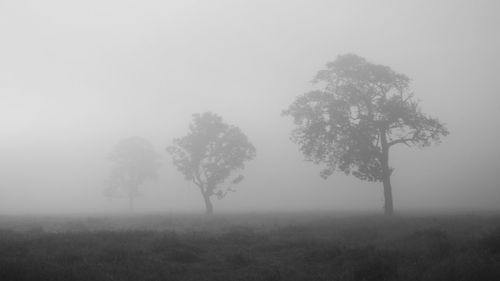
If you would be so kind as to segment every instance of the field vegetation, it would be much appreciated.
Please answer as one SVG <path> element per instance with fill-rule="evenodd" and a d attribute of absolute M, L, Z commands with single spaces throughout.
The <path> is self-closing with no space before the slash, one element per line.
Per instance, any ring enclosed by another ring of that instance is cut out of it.
<path fill-rule="evenodd" d="M 327 214 L 276 214 L 242 215 L 220 215 L 208 217 L 193 215 L 155 215 L 80 217 L 0 217 L 0 280 L 135 280 L 354 280 L 358 281 L 383 280 L 500 280 L 500 216 L 494 215 L 402 216 L 388 217 L 364 215 L 338 216 Z"/>

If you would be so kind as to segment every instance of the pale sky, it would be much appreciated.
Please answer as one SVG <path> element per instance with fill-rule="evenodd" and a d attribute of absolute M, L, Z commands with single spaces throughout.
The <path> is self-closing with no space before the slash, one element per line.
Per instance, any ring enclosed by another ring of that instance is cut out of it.
<path fill-rule="evenodd" d="M 185 135 L 193 113 L 212 111 L 222 116 L 226 122 L 239 126 L 257 148 L 257 156 L 244 171 L 245 179 L 234 193 L 220 201 L 214 199 L 215 211 L 324 210 L 382 210 L 382 185 L 335 174 L 325 181 L 319 177 L 320 167 L 305 161 L 297 146 L 289 140 L 293 120 L 279 115 L 297 96 L 315 88 L 310 82 L 317 71 L 340 54 L 355 53 L 374 63 L 387 65 L 411 78 L 413 90 L 422 103 L 423 111 L 445 123 L 451 133 L 439 146 L 423 149 L 400 147 L 391 151 L 391 165 L 396 169 L 392 177 L 396 210 L 500 209 L 500 164 L 499 131 L 500 95 L 498 83 L 500 71 L 500 1 L 490 1 L 152 1 L 110 0 L 70 1 L 0 0 L 0 213 L 121 211 L 127 208 L 126 200 L 106 201 L 101 194 L 109 168 L 107 157 L 117 140 L 136 135 L 149 139 L 164 159 L 160 180 L 143 187 L 144 196 L 137 200 L 137 209 L 145 211 L 203 211 L 203 202 L 198 190 L 183 180 L 165 150 L 173 138 Z"/>

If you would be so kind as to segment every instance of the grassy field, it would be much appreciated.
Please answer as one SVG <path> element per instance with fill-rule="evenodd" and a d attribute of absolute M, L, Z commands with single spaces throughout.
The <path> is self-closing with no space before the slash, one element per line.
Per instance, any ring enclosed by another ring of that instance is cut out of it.
<path fill-rule="evenodd" d="M 440 280 L 500 280 L 500 215 L 397 216 L 390 218 L 366 215 L 336 216 L 329 214 L 268 214 L 242 215 L 220 215 L 209 217 L 193 215 L 159 215 L 68 217 L 0 217 L 0 280 L 245 280 Z"/>

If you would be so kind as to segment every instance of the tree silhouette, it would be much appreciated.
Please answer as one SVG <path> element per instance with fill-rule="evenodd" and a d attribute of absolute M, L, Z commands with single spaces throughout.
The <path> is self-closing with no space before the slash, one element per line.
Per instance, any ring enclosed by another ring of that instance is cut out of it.
<path fill-rule="evenodd" d="M 448 131 L 439 120 L 428 116 L 421 112 L 419 105 L 409 87 L 410 79 L 386 66 L 369 63 L 364 58 L 351 54 L 337 56 L 335 61 L 328 63 L 325 69 L 319 71 L 313 80 L 313 84 L 319 84 L 323 89 L 308 92 L 298 97 L 282 114 L 292 116 L 296 126 L 290 137 L 299 147 L 306 159 L 325 166 L 320 175 L 326 179 L 336 170 L 353 175 L 361 180 L 382 182 L 384 190 L 384 214 L 393 214 L 392 189 L 390 179 L 393 169 L 389 165 L 389 149 L 395 145 L 401 144 L 424 147 L 440 141 L 440 137 L 448 135 Z"/>
<path fill-rule="evenodd" d="M 219 199 L 223 198 L 229 192 L 234 191 L 234 186 L 243 180 L 243 176 L 239 175 L 227 183 L 226 181 L 232 175 L 234 171 L 244 168 L 244 163 L 254 158 L 256 153 L 254 147 L 248 140 L 238 127 L 224 123 L 221 117 L 207 111 L 206 113 L 193 115 L 193 121 L 189 127 L 190 131 L 187 135 L 181 138 L 174 139 L 173 144 L 166 148 L 173 158 L 173 163 L 184 176 L 186 180 L 190 180 L 199 188 L 204 200 L 207 214 L 213 213 L 213 206 L 210 198 L 215 195 Z"/>
<path fill-rule="evenodd" d="M 133 210 L 133 200 L 140 195 L 139 191 L 139 187 L 147 181 L 157 179 L 157 171 L 160 166 L 160 156 L 155 151 L 153 145 L 146 140 L 140 137 L 131 137 L 120 141 L 116 144 L 114 149 L 109 158 L 113 163 L 113 165 L 110 176 L 107 182 L 108 186 L 104 193 L 106 197 L 110 198 L 123 194 L 128 197 L 130 210 Z"/>

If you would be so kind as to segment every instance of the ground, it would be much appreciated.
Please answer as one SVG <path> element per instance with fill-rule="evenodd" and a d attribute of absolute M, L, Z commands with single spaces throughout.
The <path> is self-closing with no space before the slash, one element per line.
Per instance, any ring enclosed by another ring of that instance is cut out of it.
<path fill-rule="evenodd" d="M 369 215 L 343 215 L 322 213 L 290 214 L 253 214 L 204 216 L 200 215 L 166 215 L 42 217 L 26 217 L 0 216 L 0 280 L 135 280 L 365 280 L 500 280 L 500 216 L 492 214 L 468 215 L 404 215 L 392 217 Z"/>

